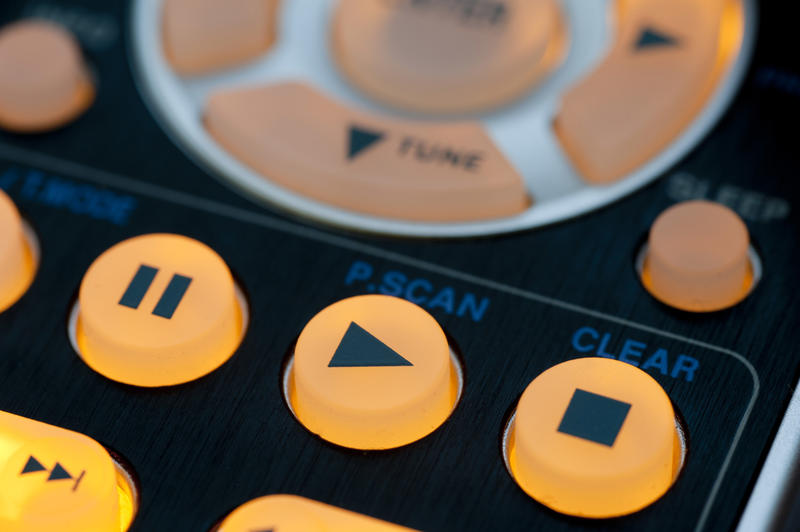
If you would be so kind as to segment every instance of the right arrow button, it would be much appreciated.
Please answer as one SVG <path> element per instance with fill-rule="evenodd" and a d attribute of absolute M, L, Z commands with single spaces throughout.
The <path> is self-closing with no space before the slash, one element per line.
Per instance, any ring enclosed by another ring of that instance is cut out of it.
<path fill-rule="evenodd" d="M 426 436 L 444 422 L 453 410 L 460 388 L 460 378 L 446 336 L 434 318 L 420 307 L 402 299 L 381 295 L 367 295 L 342 300 L 322 310 L 304 328 L 297 342 L 287 381 L 290 403 L 298 420 L 314 433 L 338 445 L 360 449 L 387 449 L 407 444 Z"/>
<path fill-rule="evenodd" d="M 739 2 L 732 0 L 632 0 L 621 3 L 619 33 L 610 53 L 595 70 L 563 95 L 561 108 L 554 127 L 564 149 L 584 179 L 593 184 L 608 184 L 624 178 L 656 156 L 688 128 L 705 106 L 730 61 L 737 53 L 742 32 L 742 18 L 734 8 Z"/>

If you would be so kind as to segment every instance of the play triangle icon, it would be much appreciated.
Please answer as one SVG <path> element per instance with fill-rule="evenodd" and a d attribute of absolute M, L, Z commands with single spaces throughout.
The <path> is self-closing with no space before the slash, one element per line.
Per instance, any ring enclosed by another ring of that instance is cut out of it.
<path fill-rule="evenodd" d="M 645 27 L 641 32 L 635 46 L 636 50 L 641 50 L 659 47 L 674 46 L 678 44 L 678 40 L 674 37 L 665 33 L 659 31 L 651 27 Z"/>
<path fill-rule="evenodd" d="M 384 138 L 385 134 L 382 132 L 371 130 L 355 126 L 350 126 L 349 133 L 349 139 L 347 156 L 348 160 L 353 160 L 365 150 Z"/>
<path fill-rule="evenodd" d="M 404 366 L 412 366 L 414 365 L 353 321 L 347 330 L 327 367 L 381 367 Z"/>
<path fill-rule="evenodd" d="M 55 466 L 51 472 L 47 480 L 49 481 L 64 480 L 73 478 L 64 468 L 61 464 L 57 462 Z"/>
<path fill-rule="evenodd" d="M 30 456 L 23 469 L 20 474 L 21 475 L 38 472 L 46 471 L 46 469 L 34 456 Z"/>

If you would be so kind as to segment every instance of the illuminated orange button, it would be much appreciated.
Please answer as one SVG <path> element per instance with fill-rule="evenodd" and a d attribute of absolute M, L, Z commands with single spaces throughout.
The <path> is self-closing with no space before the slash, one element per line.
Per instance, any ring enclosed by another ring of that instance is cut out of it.
<path fill-rule="evenodd" d="M 218 69 L 229 67 L 254 58 L 268 50 L 275 40 L 275 16 L 279 0 L 166 0 L 164 4 L 163 27 L 164 53 L 172 66 L 179 74 L 201 74 Z"/>
<path fill-rule="evenodd" d="M 415 122 L 384 118 L 347 108 L 305 85 L 292 83 L 278 85 L 220 91 L 210 97 L 205 117 L 205 125 L 211 135 L 233 155 L 271 181 L 311 198 L 357 212 L 396 219 L 436 222 L 479 220 L 519 214 L 531 204 L 524 182 L 478 123 L 470 122 L 437 123 L 424 121 Z"/>
<path fill-rule="evenodd" d="M 33 279 L 36 269 L 36 252 L 25 234 L 20 216 L 11 199 L 0 189 L 0 312 L 6 309 L 19 299 L 26 291 Z"/>
<path fill-rule="evenodd" d="M 70 431 L 0 411 L 0 519 L 0 530 L 7 532 L 50 532 L 54 530 L 65 532 L 118 532 L 127 530 L 135 512 L 135 500 L 132 487 L 103 447 L 89 437 Z"/>
<path fill-rule="evenodd" d="M 288 380 L 290 402 L 297 418 L 312 432 L 327 440 L 342 446 L 360 449 L 387 449 L 414 442 L 432 432 L 446 420 L 455 405 L 460 389 L 460 375 L 455 365 L 446 336 L 434 318 L 420 307 L 402 299 L 380 295 L 365 295 L 342 300 L 322 310 L 304 328 L 297 342 Z"/>
<path fill-rule="evenodd" d="M 355 85 L 377 99 L 394 106 L 425 112 L 467 112 L 485 109 L 509 102 L 531 88 L 563 56 L 565 39 L 558 3 L 553 0 L 503 0 L 488 2 L 423 2 L 404 0 L 393 2 L 340 0 L 334 19 L 332 45 L 340 68 Z"/>
<path fill-rule="evenodd" d="M 39 20 L 28 20 L 8 25 L 0 31 L 0 127 L 19 132 L 36 132 L 50 130 L 68 123 L 86 110 L 94 99 L 94 89 L 77 42 L 67 30 L 53 23 Z"/>
<path fill-rule="evenodd" d="M 660 385 L 646 373 L 629 364 L 604 358 L 584 358 L 564 362 L 549 369 L 532 381 L 521 397 L 506 441 L 507 459 L 514 478 L 524 491 L 543 504 L 561 513 L 582 517 L 603 518 L 629 514 L 651 504 L 663 495 L 674 481 L 682 461 L 682 439 L 676 427 L 675 415 L 670 400 Z"/>
<path fill-rule="evenodd" d="M 294 532 L 413 532 L 410 529 L 298 496 L 288 495 L 270 495 L 253 500 L 234 510 L 220 525 L 216 532 L 251 532 L 255 531 Z"/>
<path fill-rule="evenodd" d="M 735 212 L 722 205 L 706 201 L 687 201 L 669 208 L 658 217 L 651 228 L 648 247 L 642 272 L 643 284 L 657 299 L 676 308 L 696 312 L 713 311 L 731 306 L 740 301 L 747 295 L 753 284 L 754 274 L 749 258 L 749 233 L 744 223 Z"/>
<path fill-rule="evenodd" d="M 743 29 L 741 2 L 734 0 L 619 0 L 617 12 L 619 20 L 618 36 L 608 57 L 587 77 L 564 94 L 555 129 L 566 151 L 585 179 L 593 184 L 607 184 L 622 178 L 648 161 L 671 143 L 694 119 L 705 104 L 730 60 L 737 52 Z"/>
<path fill-rule="evenodd" d="M 89 268 L 80 287 L 76 337 L 79 353 L 89 366 L 110 379 L 139 386 L 163 386 L 184 383 L 206 375 L 228 360 L 237 348 L 243 333 L 245 309 L 240 301 L 232 275 L 222 258 L 206 245 L 184 236 L 168 234 L 149 234 L 124 241 L 105 251 Z"/>

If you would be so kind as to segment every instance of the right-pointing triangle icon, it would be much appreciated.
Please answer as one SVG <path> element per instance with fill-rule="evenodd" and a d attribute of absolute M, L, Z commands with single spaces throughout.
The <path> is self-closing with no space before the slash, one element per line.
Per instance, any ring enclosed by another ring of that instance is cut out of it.
<path fill-rule="evenodd" d="M 70 479 L 74 478 L 64 468 L 61 464 L 57 462 L 50 474 L 47 480 L 52 481 Z"/>
<path fill-rule="evenodd" d="M 354 322 L 352 322 L 347 330 L 327 367 L 375 367 L 398 366 L 412 366 L 414 365 Z"/>
<path fill-rule="evenodd" d="M 384 138 L 385 133 L 355 126 L 350 126 L 349 131 L 349 140 L 347 157 L 349 161 L 354 159 L 365 150 Z"/>
<path fill-rule="evenodd" d="M 31 455 L 29 458 L 20 474 L 21 475 L 38 472 L 45 471 L 46 469 L 36 458 Z"/>
<path fill-rule="evenodd" d="M 674 37 L 668 34 L 659 31 L 651 27 L 643 28 L 635 45 L 636 51 L 641 50 L 659 47 L 670 46 L 674 46 L 678 44 L 678 40 Z"/>

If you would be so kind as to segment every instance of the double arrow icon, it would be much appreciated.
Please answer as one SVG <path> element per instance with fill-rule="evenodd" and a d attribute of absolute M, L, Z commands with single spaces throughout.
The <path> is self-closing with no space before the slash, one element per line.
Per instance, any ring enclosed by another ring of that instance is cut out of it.
<path fill-rule="evenodd" d="M 79 477 L 75 478 L 57 461 L 55 465 L 49 472 L 50 473 L 46 481 L 48 482 L 64 480 L 75 480 L 72 491 L 76 491 L 86 472 L 82 471 Z M 46 467 L 32 455 L 30 455 L 28 460 L 20 473 L 20 476 L 36 473 L 48 471 Z"/>

